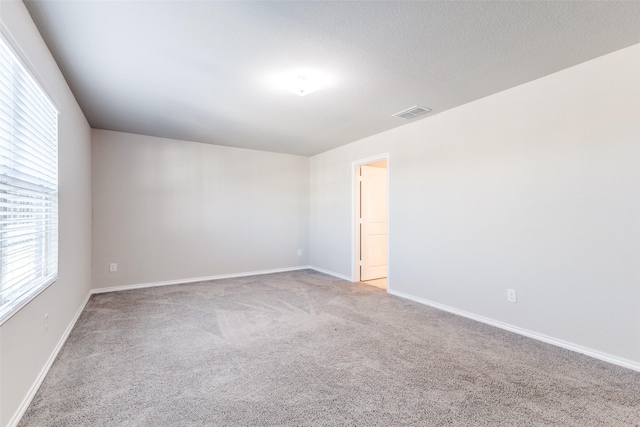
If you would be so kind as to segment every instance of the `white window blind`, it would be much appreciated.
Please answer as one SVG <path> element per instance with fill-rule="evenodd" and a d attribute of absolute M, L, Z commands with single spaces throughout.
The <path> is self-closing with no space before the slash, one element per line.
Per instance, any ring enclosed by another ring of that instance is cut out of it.
<path fill-rule="evenodd" d="M 58 250 L 58 154 L 57 143 L 58 111 L 5 41 L 0 36 L 0 256 L 0 323 L 5 320 L 40 291 L 57 279 L 58 270 L 57 254 Z"/>

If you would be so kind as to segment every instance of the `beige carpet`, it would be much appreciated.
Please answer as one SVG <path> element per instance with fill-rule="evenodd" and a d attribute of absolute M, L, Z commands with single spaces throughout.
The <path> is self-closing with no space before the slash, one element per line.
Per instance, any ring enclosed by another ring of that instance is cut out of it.
<path fill-rule="evenodd" d="M 637 426 L 640 422 L 640 373 L 609 364 L 386 294 L 375 287 L 342 281 L 311 271 L 294 272 L 96 295 L 91 300 L 21 422 L 21 426 L 477 426 Z"/>

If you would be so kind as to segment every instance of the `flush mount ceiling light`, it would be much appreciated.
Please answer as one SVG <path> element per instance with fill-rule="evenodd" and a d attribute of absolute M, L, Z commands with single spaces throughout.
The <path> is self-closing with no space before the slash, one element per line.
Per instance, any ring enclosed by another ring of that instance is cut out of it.
<path fill-rule="evenodd" d="M 275 78 L 275 82 L 277 86 L 295 94 L 299 96 L 305 96 L 321 89 L 325 88 L 328 83 L 328 79 L 325 74 L 317 71 L 309 70 L 298 70 L 281 75 Z"/>
<path fill-rule="evenodd" d="M 322 87 L 316 82 L 311 81 L 304 76 L 300 75 L 295 78 L 291 83 L 287 89 L 293 93 L 300 96 L 304 96 L 322 89 Z"/>

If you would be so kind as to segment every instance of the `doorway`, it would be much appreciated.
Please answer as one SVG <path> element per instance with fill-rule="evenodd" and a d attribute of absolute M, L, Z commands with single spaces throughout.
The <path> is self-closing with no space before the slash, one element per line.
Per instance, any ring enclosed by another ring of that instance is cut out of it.
<path fill-rule="evenodd" d="M 355 242 L 354 252 L 355 256 L 354 275 L 354 281 L 360 281 L 386 290 L 388 286 L 388 155 L 384 155 L 377 158 L 367 159 L 354 163 L 355 185 L 354 209 L 355 213 Z"/>

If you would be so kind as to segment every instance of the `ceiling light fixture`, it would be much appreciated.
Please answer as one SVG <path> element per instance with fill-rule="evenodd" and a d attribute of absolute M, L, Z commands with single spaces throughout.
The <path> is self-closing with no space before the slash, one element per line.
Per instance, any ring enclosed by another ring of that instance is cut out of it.
<path fill-rule="evenodd" d="M 312 81 L 310 81 L 306 78 L 303 75 L 297 76 L 293 83 L 288 89 L 290 91 L 300 96 L 304 96 L 319 90 L 323 88 L 319 84 Z"/>
<path fill-rule="evenodd" d="M 297 70 L 275 77 L 274 79 L 277 86 L 286 90 L 299 96 L 305 96 L 325 88 L 328 83 L 326 75 L 320 72 L 311 70 Z"/>

